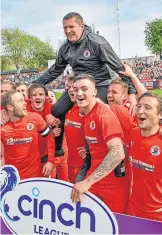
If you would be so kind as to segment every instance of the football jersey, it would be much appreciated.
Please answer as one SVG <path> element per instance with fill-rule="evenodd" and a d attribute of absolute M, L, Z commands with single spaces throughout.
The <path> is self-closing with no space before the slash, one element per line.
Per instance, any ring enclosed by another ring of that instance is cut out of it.
<path fill-rule="evenodd" d="M 54 159 L 55 151 L 55 143 L 54 138 L 52 134 L 51 135 L 50 133 L 49 138 L 43 138 L 40 134 L 38 137 L 38 146 L 40 155 L 40 159 L 48 154 L 48 162 L 49 162 L 53 163 Z M 42 117 L 46 122 L 45 118 L 47 114 L 45 112 L 50 108 L 51 110 L 51 105 L 48 101 L 48 99 L 47 98 L 44 105 L 44 109 L 42 111 L 38 111 L 34 110 L 29 99 L 27 101 L 26 99 L 27 106 L 27 110 L 30 112 L 34 112 L 42 116 Z"/>
<path fill-rule="evenodd" d="M 79 113 L 79 109 L 77 106 L 73 106 L 66 115 L 65 120 L 65 125 L 64 123 L 65 129 L 64 127 L 66 140 L 67 141 L 68 153 L 68 166 L 73 167 L 81 167 L 83 163 L 83 159 L 79 156 L 78 151 L 79 151 L 78 148 L 81 147 L 85 147 L 85 143 L 84 126 L 84 118 Z"/>
<path fill-rule="evenodd" d="M 91 166 L 89 170 L 88 175 L 90 175 L 101 163 L 106 156 L 108 152 L 109 151 L 106 143 L 111 139 L 117 137 L 121 138 L 122 136 L 122 130 L 119 122 L 117 118 L 113 112 L 109 109 L 109 107 L 104 104 L 100 103 L 97 102 L 96 104 L 90 112 L 84 118 L 85 123 L 84 126 L 85 137 L 90 150 L 91 158 Z M 105 177 L 98 182 L 93 185 L 100 185 L 103 183 L 104 187 L 106 186 L 108 187 L 110 181 L 116 182 L 117 176 L 116 178 L 113 170 L 109 175 Z"/>
<path fill-rule="evenodd" d="M 133 182 L 132 193 L 129 201 L 128 212 L 129 214 L 150 219 L 162 221 L 162 138 L 158 133 L 154 135 L 147 137 L 141 135 L 140 128 L 136 128 L 131 131 L 130 137 L 130 143 L 129 158 L 132 166 L 133 174 Z"/>
<path fill-rule="evenodd" d="M 1 127 L 1 140 L 4 146 L 5 151 L 4 154 L 5 160 L 5 164 L 14 166 L 18 169 L 21 179 L 24 179 L 33 177 L 37 177 L 41 176 L 40 167 L 40 159 L 38 147 L 38 137 L 39 133 L 44 137 L 48 136 L 50 132 L 50 129 L 40 115 L 36 113 L 31 113 L 29 112 L 26 116 L 14 122 L 9 122 L 2 126 Z"/>
<path fill-rule="evenodd" d="M 133 122 L 134 118 L 129 114 L 129 110 L 127 108 L 120 105 L 113 104 L 115 105 L 110 105 L 110 108 L 115 115 L 117 116 L 119 121 L 122 128 L 123 133 L 123 137 L 125 144 L 129 145 L 129 135 L 131 131 L 133 126 Z"/>

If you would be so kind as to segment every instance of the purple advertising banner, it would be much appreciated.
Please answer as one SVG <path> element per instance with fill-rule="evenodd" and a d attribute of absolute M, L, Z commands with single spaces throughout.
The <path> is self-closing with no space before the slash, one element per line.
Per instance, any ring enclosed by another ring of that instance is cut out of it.
<path fill-rule="evenodd" d="M 117 214 L 115 214 L 115 218 L 116 217 L 119 229 L 119 234 L 162 234 L 162 223 L 148 220 L 137 218 L 134 217 Z M 1 220 L 1 234 L 12 234 L 8 228 L 7 228 L 2 219 Z"/>

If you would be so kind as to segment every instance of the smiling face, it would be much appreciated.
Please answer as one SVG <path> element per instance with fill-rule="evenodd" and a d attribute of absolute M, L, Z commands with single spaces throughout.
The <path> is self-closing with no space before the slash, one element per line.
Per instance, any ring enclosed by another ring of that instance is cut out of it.
<path fill-rule="evenodd" d="M 84 28 L 84 24 L 82 23 L 78 23 L 76 22 L 76 18 L 74 17 L 71 18 L 63 21 L 63 24 L 64 32 L 68 40 L 74 43 L 75 42 L 76 42 L 81 38 Z"/>
<path fill-rule="evenodd" d="M 16 89 L 17 91 L 23 94 L 25 99 L 29 98 L 28 97 L 28 90 L 27 86 L 22 84 L 23 85 L 18 86 Z"/>
<path fill-rule="evenodd" d="M 13 89 L 12 85 L 8 83 L 9 84 L 6 83 L 5 85 L 5 83 L 1 85 L 1 97 L 3 97 L 3 95 L 7 93 L 9 91 L 13 91 Z"/>
<path fill-rule="evenodd" d="M 127 97 L 127 94 L 123 88 L 120 84 L 110 84 L 109 88 L 108 89 L 107 96 L 108 102 L 110 105 L 113 104 L 123 105 L 123 104 Z"/>
<path fill-rule="evenodd" d="M 44 108 L 45 100 L 46 98 L 45 91 L 44 89 L 40 87 L 41 88 L 36 88 L 32 89 L 30 96 L 31 104 L 31 105 L 33 108 L 34 109 L 37 111 L 42 111 Z"/>
<path fill-rule="evenodd" d="M 79 107 L 82 109 L 83 113 L 85 109 L 85 113 L 89 112 L 96 101 L 96 96 L 97 92 L 95 88 L 95 84 L 91 81 L 89 79 L 83 78 L 85 79 L 81 79 L 74 82 L 74 88 L 73 86 L 74 92 L 75 101 L 77 102 L 78 107 Z"/>
<path fill-rule="evenodd" d="M 74 92 L 73 85 L 73 81 L 69 79 L 67 85 L 67 90 L 71 100 L 71 102 L 75 102 Z"/>
<path fill-rule="evenodd" d="M 53 105 L 55 104 L 57 100 L 56 99 L 55 93 L 51 91 L 48 91 L 49 102 Z"/>
<path fill-rule="evenodd" d="M 159 122 L 162 117 L 162 116 L 158 111 L 158 102 L 156 98 L 152 97 L 142 97 L 138 103 L 137 106 L 137 115 L 140 129 L 146 131 L 152 130 L 152 129 L 156 127 L 158 128 L 159 126 Z"/>
<path fill-rule="evenodd" d="M 25 116 L 27 114 L 26 103 L 24 99 L 24 97 L 21 93 L 17 92 L 12 96 L 12 104 L 8 105 L 8 109 L 11 113 L 12 111 L 12 116 L 17 118 L 21 118 Z"/>

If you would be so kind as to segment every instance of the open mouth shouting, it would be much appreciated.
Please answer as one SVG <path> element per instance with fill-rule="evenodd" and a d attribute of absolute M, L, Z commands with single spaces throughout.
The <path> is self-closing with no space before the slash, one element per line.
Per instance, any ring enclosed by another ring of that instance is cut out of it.
<path fill-rule="evenodd" d="M 138 120 L 141 122 L 145 121 L 147 119 L 143 117 L 138 117 Z"/>
<path fill-rule="evenodd" d="M 108 98 L 108 103 L 110 104 L 114 104 L 114 99 L 112 98 Z"/>

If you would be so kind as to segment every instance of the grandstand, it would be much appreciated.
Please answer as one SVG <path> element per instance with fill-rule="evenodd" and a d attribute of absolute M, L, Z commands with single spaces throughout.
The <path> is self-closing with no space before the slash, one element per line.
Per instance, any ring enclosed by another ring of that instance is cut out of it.
<path fill-rule="evenodd" d="M 129 64 L 130 65 L 137 76 L 147 89 L 153 90 L 154 89 L 162 89 L 162 61 L 159 56 L 154 56 L 140 57 L 136 57 L 138 56 L 130 58 L 122 59 L 123 64 L 125 62 Z M 54 64 L 55 60 L 51 60 L 49 61 L 48 62 L 48 68 L 34 69 L 16 71 L 1 72 L 1 81 L 5 80 L 9 80 L 15 82 L 23 81 L 24 82 L 29 84 L 37 79 L 39 75 L 43 73 L 50 67 Z M 57 90 L 61 90 L 64 89 L 65 79 L 67 75 L 71 74 L 72 70 L 70 66 L 67 66 L 67 67 L 62 75 L 60 76 L 55 80 L 49 84 L 48 83 L 48 88 Z"/>

